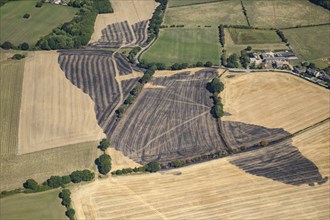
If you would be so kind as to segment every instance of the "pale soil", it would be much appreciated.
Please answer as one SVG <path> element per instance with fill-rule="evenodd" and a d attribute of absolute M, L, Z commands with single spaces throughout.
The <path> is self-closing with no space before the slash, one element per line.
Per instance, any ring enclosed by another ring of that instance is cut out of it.
<path fill-rule="evenodd" d="M 58 64 L 58 54 L 55 52 L 34 52 L 25 61 L 21 108 L 20 113 L 18 154 L 23 154 L 47 149 L 60 146 L 98 140 L 105 137 L 101 128 L 98 126 L 94 110 L 94 104 L 89 96 L 73 85 L 66 79 L 64 74 Z"/>
<path fill-rule="evenodd" d="M 274 181 L 269 179 L 248 174 L 230 163 L 231 157 L 229 157 L 169 171 L 151 174 L 116 177 L 110 177 L 104 180 L 98 180 L 90 184 L 73 189 L 71 196 L 77 219 L 214 219 L 329 219 L 330 211 L 329 192 L 330 188 L 329 181 L 324 184 L 311 187 L 307 185 L 295 186 Z M 312 160 L 319 168 L 322 176 L 330 176 L 329 161 L 330 130 L 328 122 L 307 132 L 295 137 L 293 141 L 295 146 L 299 148 L 304 156 Z"/>
<path fill-rule="evenodd" d="M 112 160 L 112 164 L 111 169 L 113 170 L 117 170 L 125 168 L 130 168 L 139 167 L 142 165 L 135 162 L 129 158 L 123 155 L 122 152 L 118 151 L 115 149 L 111 147 L 107 149 L 107 154 L 109 154 L 111 156 Z"/>
<path fill-rule="evenodd" d="M 232 115 L 223 117 L 223 120 L 232 121 L 236 121 L 273 128 L 282 128 L 291 133 L 298 131 L 330 117 L 330 91 L 299 78 L 286 73 L 261 72 L 259 73 L 225 73 L 221 78 L 225 85 L 225 89 L 221 95 L 224 106 L 224 111 Z M 227 78 L 228 75 L 233 75 L 233 78 Z"/>
<path fill-rule="evenodd" d="M 133 73 L 126 75 L 120 75 L 116 76 L 116 80 L 119 82 L 123 81 L 137 78 L 141 78 L 143 75 L 143 73 L 139 72 L 137 72 L 133 71 Z"/>
<path fill-rule="evenodd" d="M 158 5 L 154 0 L 111 0 L 111 3 L 114 10 L 114 13 L 105 14 L 101 14 L 97 15 L 96 21 L 94 27 L 94 32 L 89 43 L 93 43 L 98 41 L 102 35 L 101 31 L 109 25 L 115 23 L 126 21 L 131 25 L 141 21 L 148 20 L 152 17 L 153 12 Z"/>

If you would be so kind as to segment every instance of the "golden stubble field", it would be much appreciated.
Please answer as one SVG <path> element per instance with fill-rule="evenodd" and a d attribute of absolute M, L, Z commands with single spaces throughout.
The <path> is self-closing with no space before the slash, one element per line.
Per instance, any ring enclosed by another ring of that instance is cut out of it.
<path fill-rule="evenodd" d="M 98 126 L 94 110 L 94 104 L 90 97 L 73 85 L 65 78 L 65 74 L 60 68 L 58 62 L 58 54 L 55 52 L 36 52 L 29 55 L 25 62 L 24 71 L 22 94 L 19 125 L 18 154 L 23 154 L 47 149 L 60 146 L 99 140 L 104 136 L 102 129 Z"/>
<path fill-rule="evenodd" d="M 91 184 L 81 186 L 72 190 L 73 205 L 78 219 L 288 219 L 326 219 L 329 215 L 329 183 L 312 187 L 307 185 L 295 186 L 273 181 L 269 179 L 248 174 L 230 163 L 231 157 L 229 157 L 179 169 L 159 173 L 133 176 L 114 177 L 103 180 L 98 180 Z M 315 162 L 323 176 L 329 176 L 329 152 L 328 148 L 330 143 L 327 137 L 330 131 L 329 122 L 294 138 L 294 145 L 298 146 L 303 155 Z"/>
<path fill-rule="evenodd" d="M 96 19 L 94 27 L 94 32 L 89 42 L 92 43 L 96 42 L 100 39 L 102 35 L 101 31 L 109 25 L 115 23 L 126 21 L 131 25 L 141 21 L 148 20 L 152 17 L 153 12 L 158 5 L 158 3 L 153 0 L 112 0 L 111 3 L 115 13 L 103 14 L 99 14 Z"/>
<path fill-rule="evenodd" d="M 72 190 L 73 205 L 78 219 L 289 219 L 328 219 L 330 214 L 330 188 L 329 181 L 321 185 L 310 186 L 306 185 L 295 186 L 275 181 L 264 177 L 256 176 L 247 173 L 230 163 L 233 159 L 240 158 L 244 153 L 232 156 L 182 168 L 151 174 L 115 177 L 99 180 L 87 185 L 79 186 Z M 226 86 L 223 96 L 226 111 L 232 116 L 225 116 L 226 120 L 235 120 L 270 127 L 281 127 L 291 132 L 295 132 L 329 117 L 329 91 L 292 76 L 280 73 L 261 73 L 245 74 L 239 73 L 235 78 L 226 78 L 233 73 L 224 73 L 222 78 Z M 293 139 L 293 146 L 297 147 L 302 155 L 315 163 L 323 177 L 330 177 L 330 136 L 330 120 L 297 135 Z M 246 113 L 239 111 L 242 107 Z"/>
<path fill-rule="evenodd" d="M 305 128 L 330 117 L 330 91 L 300 78 L 291 75 L 286 73 L 265 72 L 251 73 L 247 74 L 241 73 L 227 73 L 220 78 L 224 83 L 226 88 L 221 95 L 223 99 L 224 106 L 224 110 L 232 115 L 221 118 L 224 120 L 236 121 L 263 126 L 270 128 L 282 128 L 291 133 L 293 133 Z"/>

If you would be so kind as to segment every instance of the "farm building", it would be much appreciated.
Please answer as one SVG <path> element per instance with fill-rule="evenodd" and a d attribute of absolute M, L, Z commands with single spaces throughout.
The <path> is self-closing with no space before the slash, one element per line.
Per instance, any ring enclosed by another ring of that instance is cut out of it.
<path fill-rule="evenodd" d="M 306 67 L 302 66 L 296 66 L 298 67 L 294 67 L 293 72 L 300 74 L 307 72 L 306 71 Z"/>

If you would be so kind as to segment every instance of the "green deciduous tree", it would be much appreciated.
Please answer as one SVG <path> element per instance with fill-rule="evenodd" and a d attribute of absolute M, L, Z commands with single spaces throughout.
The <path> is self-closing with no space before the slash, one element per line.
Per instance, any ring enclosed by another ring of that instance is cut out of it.
<path fill-rule="evenodd" d="M 156 172 L 160 170 L 160 166 L 159 162 L 155 161 L 153 161 L 149 162 L 149 163 L 145 165 L 145 170 L 149 172 Z"/>
<path fill-rule="evenodd" d="M 98 146 L 99 149 L 103 151 L 106 151 L 107 147 L 108 149 L 110 145 L 110 142 L 106 139 L 102 139 L 102 140 Z"/>
<path fill-rule="evenodd" d="M 106 154 L 102 154 L 99 158 L 96 159 L 95 164 L 97 165 L 99 173 L 104 174 L 104 175 L 110 172 L 111 168 L 111 158 L 110 156 Z"/>

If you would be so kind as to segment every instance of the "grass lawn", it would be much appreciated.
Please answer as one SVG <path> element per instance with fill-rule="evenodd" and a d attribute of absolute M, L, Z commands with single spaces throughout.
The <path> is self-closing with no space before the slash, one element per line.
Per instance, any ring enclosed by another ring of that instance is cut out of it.
<path fill-rule="evenodd" d="M 310 61 L 316 63 L 319 67 L 323 68 L 327 66 L 330 59 L 330 25 L 325 26 L 313 27 L 292 29 L 284 30 L 284 34 L 289 41 L 293 50 L 298 54 L 298 56 L 304 60 Z"/>
<path fill-rule="evenodd" d="M 263 30 L 243 29 L 237 29 L 229 28 L 228 30 L 232 39 L 233 40 L 235 44 L 260 44 L 277 43 L 281 43 L 281 39 L 278 36 L 275 31 Z"/>
<path fill-rule="evenodd" d="M 30 219 L 28 220 L 48 219 L 65 220 L 69 219 L 65 215 L 66 208 L 61 205 L 61 200 L 58 196 L 60 190 L 51 190 L 46 192 L 31 194 L 19 194 L 7 197 L 0 199 L 0 219 L 7 220 Z"/>
<path fill-rule="evenodd" d="M 14 1 L 6 3 L 4 6 L 0 7 L 1 20 L 0 25 L 0 42 L 9 41 L 15 45 L 25 42 L 29 43 L 30 45 L 34 45 L 40 38 L 46 35 L 51 32 L 54 28 L 65 22 L 70 21 L 78 10 L 71 7 L 57 5 L 46 3 L 40 8 L 36 8 L 35 5 L 37 1 L 29 0 L 23 0 L 21 1 Z M 23 19 L 22 17 L 25 13 L 30 13 L 30 19 Z"/>
<path fill-rule="evenodd" d="M 12 155 L 16 154 L 17 150 L 17 142 L 19 122 L 19 115 L 21 99 L 21 95 L 23 78 L 24 64 L 24 60 L 16 61 L 8 59 L 14 53 L 3 52 L 1 49 L 0 74 L 0 115 L 1 119 L 0 126 L 0 155 Z"/>
<path fill-rule="evenodd" d="M 224 1 L 212 3 L 187 6 L 170 8 L 167 9 L 164 20 L 164 25 L 185 25 L 185 27 L 196 27 L 199 25 L 203 26 L 207 25 L 211 25 L 212 27 L 216 27 L 220 24 L 228 24 L 247 25 L 246 19 L 242 11 L 241 2 L 238 0 L 233 0 L 229 1 Z"/>
<path fill-rule="evenodd" d="M 213 28 L 199 28 L 195 29 L 175 28 L 170 28 L 166 29 L 163 29 L 160 31 L 160 35 L 156 42 L 143 54 L 142 59 L 148 62 L 159 62 L 164 63 L 167 65 L 171 65 L 175 63 L 187 63 L 192 64 L 201 61 L 203 62 L 210 61 L 216 64 L 220 64 L 220 44 L 218 38 L 218 34 L 217 29 Z"/>
<path fill-rule="evenodd" d="M 168 5 L 168 7 L 177 7 L 189 5 L 200 4 L 214 2 L 218 2 L 223 0 L 169 0 Z"/>
<path fill-rule="evenodd" d="M 225 29 L 225 49 L 227 52 L 227 57 L 233 53 L 240 55 L 240 51 L 244 49 L 248 46 L 251 46 L 254 51 L 264 51 L 285 50 L 290 49 L 283 43 L 278 39 L 277 34 L 273 35 L 273 32 L 269 31 L 264 31 L 232 29 Z M 244 38 L 239 34 L 243 33 Z"/>
<path fill-rule="evenodd" d="M 325 23 L 329 23 L 329 11 L 321 7 L 311 3 L 307 0 L 248 0 L 244 0 L 244 3 L 250 23 L 253 26 L 270 28 L 271 27 L 276 28 L 293 27 L 299 25 L 305 25 Z"/>

